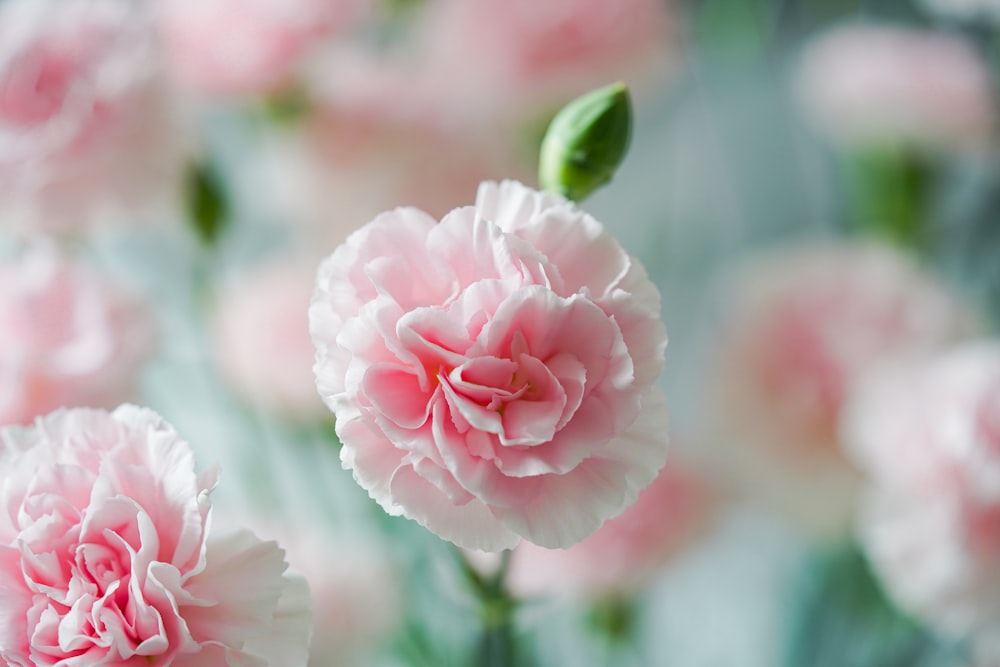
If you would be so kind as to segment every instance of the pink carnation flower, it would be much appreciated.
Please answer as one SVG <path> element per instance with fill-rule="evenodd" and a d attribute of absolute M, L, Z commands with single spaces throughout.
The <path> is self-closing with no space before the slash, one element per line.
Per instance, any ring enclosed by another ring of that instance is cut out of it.
<path fill-rule="evenodd" d="M 303 420 L 316 419 L 329 414 L 316 393 L 311 371 L 315 352 L 309 334 L 307 310 L 315 278 L 314 272 L 307 264 L 287 261 L 251 271 L 229 282 L 220 294 L 212 322 L 213 350 L 223 376 L 233 390 L 253 405 L 289 418 Z"/>
<path fill-rule="evenodd" d="M 309 625 L 308 596 L 304 583 L 286 578 L 282 551 L 273 543 L 263 543 L 247 532 L 209 534 L 210 493 L 217 479 L 214 471 L 196 475 L 191 448 L 153 412 L 125 405 L 112 412 L 80 409 L 53 413 L 29 428 L 11 427 L 0 431 L 0 459 L 4 473 L 0 487 L 0 619 L 0 657 L 6 665 L 25 667 L 124 665 L 159 665 L 174 667 L 233 666 L 297 666 L 305 664 Z"/>
<path fill-rule="evenodd" d="M 359 0 L 156 0 L 160 27 L 173 73 L 181 83 L 200 93 L 215 96 L 244 96 L 270 93 L 289 81 L 302 60 L 323 40 L 355 23 L 366 5 Z"/>
<path fill-rule="evenodd" d="M 344 465 L 389 513 L 406 515 L 459 546 L 490 551 L 514 547 L 522 538 L 549 547 L 566 547 L 596 530 L 604 520 L 621 512 L 655 476 L 666 455 L 665 401 L 653 385 L 661 370 L 666 337 L 659 315 L 659 294 L 641 267 L 589 216 L 561 198 L 509 182 L 481 184 L 475 206 L 456 209 L 439 221 L 416 209 L 398 209 L 383 214 L 355 233 L 321 265 L 310 312 L 311 332 L 318 352 L 315 370 L 319 392 L 336 415 Z"/>
<path fill-rule="evenodd" d="M 704 524 L 709 506 L 709 494 L 705 484 L 689 471 L 667 464 L 653 482 L 640 493 L 637 500 L 619 516 L 605 522 L 597 532 L 567 549 L 546 549 L 530 543 L 523 543 L 514 551 L 507 580 L 513 592 L 520 597 L 559 594 L 594 596 L 637 592 L 653 573 L 689 544 Z"/>
<path fill-rule="evenodd" d="M 818 37 L 803 54 L 797 77 L 797 83 L 804 110 L 817 129 L 838 141 L 851 145 L 906 143 L 934 148 L 979 148 L 994 136 L 996 122 L 991 71 L 970 45 L 958 37 L 936 32 L 885 26 L 842 26 Z"/>
<path fill-rule="evenodd" d="M 855 398 L 845 416 L 845 437 L 855 461 L 868 475 L 870 492 L 859 522 L 860 538 L 877 572 L 898 604 L 941 630 L 955 636 L 978 635 L 984 646 L 993 646 L 992 661 L 1000 660 L 1000 547 L 1000 344 L 992 342 L 968 343 L 920 364 L 895 366 L 869 379 Z"/>
<path fill-rule="evenodd" d="M 35 246 L 20 257 L 0 263 L 0 425 L 29 422 L 36 417 L 63 406 L 111 407 L 131 397 L 139 370 L 153 350 L 155 335 L 147 312 L 121 294 L 87 266 L 59 255 L 52 246 Z"/>
<path fill-rule="evenodd" d="M 140 3 L 111 0 L 11 0 L 0 4 L 0 200 L 6 219 L 23 225 L 65 229 L 108 216 L 120 216 L 172 205 L 182 166 L 181 145 L 157 64 L 150 27 Z"/>
<path fill-rule="evenodd" d="M 893 358 L 919 356 L 941 348 L 971 331 L 970 318 L 957 298 L 903 255 L 887 246 L 870 244 L 829 244 L 786 250 L 751 261 L 729 276 L 721 324 L 722 336 L 714 381 L 718 410 L 708 416 L 718 439 L 726 442 L 725 467 L 753 492 L 785 512 L 802 526 L 822 534 L 843 531 L 854 505 L 859 477 L 843 456 L 838 428 L 843 408 L 858 380 L 872 368 Z"/>

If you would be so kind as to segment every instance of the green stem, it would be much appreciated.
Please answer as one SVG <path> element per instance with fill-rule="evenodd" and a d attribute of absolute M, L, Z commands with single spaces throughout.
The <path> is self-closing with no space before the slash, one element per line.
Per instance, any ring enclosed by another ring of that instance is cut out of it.
<path fill-rule="evenodd" d="M 856 153 L 848 158 L 849 185 L 856 227 L 860 231 L 886 240 L 919 255 L 926 249 L 928 208 L 934 177 L 931 161 L 919 152 L 899 147 L 884 147 Z"/>
<path fill-rule="evenodd" d="M 470 664 L 474 667 L 513 667 L 519 664 L 513 624 L 513 617 L 517 602 L 506 589 L 505 580 L 509 566 L 511 551 L 502 552 L 500 565 L 495 573 L 489 576 L 483 576 L 476 568 L 472 566 L 462 552 L 458 551 L 459 562 L 465 579 L 476 595 L 479 605 L 479 615 L 482 628 Z"/>

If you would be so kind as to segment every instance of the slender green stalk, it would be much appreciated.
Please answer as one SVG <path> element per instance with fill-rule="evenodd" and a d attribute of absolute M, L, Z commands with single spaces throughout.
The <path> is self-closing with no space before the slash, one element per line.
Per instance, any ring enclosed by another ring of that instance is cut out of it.
<path fill-rule="evenodd" d="M 458 557 L 464 578 L 476 596 L 479 605 L 478 612 L 481 624 L 481 631 L 470 662 L 470 667 L 515 667 L 522 664 L 518 655 L 513 624 L 513 618 L 517 605 L 516 601 L 506 589 L 505 582 L 511 555 L 510 550 L 502 552 L 500 565 L 492 575 L 484 576 L 477 570 L 459 550 Z"/>

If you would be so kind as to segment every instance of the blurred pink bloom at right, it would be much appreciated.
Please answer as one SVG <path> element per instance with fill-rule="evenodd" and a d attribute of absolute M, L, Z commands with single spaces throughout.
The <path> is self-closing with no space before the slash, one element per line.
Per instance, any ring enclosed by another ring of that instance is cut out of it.
<path fill-rule="evenodd" d="M 0 210 L 9 223 L 32 227 L 72 229 L 100 219 L 130 217 L 172 206 L 181 173 L 183 148 L 158 64 L 151 27 L 141 4 L 114 0 L 11 0 L 0 4 Z"/>
<path fill-rule="evenodd" d="M 217 97 L 262 95 L 274 92 L 292 79 L 305 58 L 322 42 L 354 25 L 365 11 L 364 0 L 156 0 L 160 25 L 173 73 L 180 83 L 199 93 Z"/>
<path fill-rule="evenodd" d="M 65 406 L 112 407 L 132 396 L 142 364 L 152 353 L 155 334 L 148 312 L 122 294 L 88 266 L 61 255 L 54 247 L 34 246 L 19 256 L 0 263 L 0 425 L 29 422 L 37 416 Z"/>
<path fill-rule="evenodd" d="M 906 256 L 888 246 L 869 243 L 841 244 L 830 243 L 789 249 L 752 260 L 727 277 L 714 385 L 718 408 L 708 418 L 719 442 L 724 445 L 724 471 L 737 476 L 737 481 L 796 520 L 803 527 L 822 534 L 844 531 L 856 498 L 858 475 L 843 457 L 838 429 L 842 410 L 860 377 L 882 363 L 897 358 L 915 357 L 930 353 L 968 334 L 973 328 L 972 319 L 959 300 Z"/>
<path fill-rule="evenodd" d="M 312 261 L 277 260 L 264 266 L 247 270 L 231 279 L 220 292 L 213 317 L 212 332 L 212 348 L 222 374 L 234 392 L 254 406 L 294 420 L 316 420 L 329 415 L 316 390 L 312 374 L 314 351 L 308 325 L 308 309 L 315 278 Z"/>
<path fill-rule="evenodd" d="M 939 32 L 875 25 L 857 25 L 833 29 L 817 37 L 803 53 L 797 75 L 798 93 L 807 116 L 817 129 L 838 142 L 851 146 L 903 144 L 940 149 L 979 149 L 994 138 L 996 119 L 992 78 L 989 68 L 969 43 L 958 37 Z"/>
<path fill-rule="evenodd" d="M 863 547 L 894 599 L 908 611 L 953 637 L 971 637 L 994 665 L 1000 658 L 1000 389 L 1000 342 L 978 341 L 955 348 L 921 364 L 896 365 L 868 379 L 845 414 L 845 438 L 853 458 L 869 477 L 869 494 L 858 524 Z"/>
<path fill-rule="evenodd" d="M 712 501 L 710 488 L 694 472 L 669 462 L 650 485 L 641 492 L 635 503 L 619 516 L 605 522 L 599 530 L 584 540 L 566 549 L 547 549 L 524 541 L 513 551 L 507 580 L 513 593 L 519 597 L 565 594 L 590 597 L 636 593 L 654 572 L 689 545 L 706 525 Z"/>

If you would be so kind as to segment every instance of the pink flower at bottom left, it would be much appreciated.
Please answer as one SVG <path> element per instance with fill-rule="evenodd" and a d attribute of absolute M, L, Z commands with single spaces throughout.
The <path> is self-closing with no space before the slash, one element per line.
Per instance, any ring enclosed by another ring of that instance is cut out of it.
<path fill-rule="evenodd" d="M 215 469 L 196 475 L 192 450 L 163 419 L 150 410 L 127 405 L 110 412 L 87 409 L 60 410 L 38 419 L 32 426 L 0 429 L 0 659 L 5 665 L 78 667 L 108 665 L 295 667 L 306 663 L 310 623 L 308 591 L 303 579 L 287 575 L 283 551 L 273 542 L 262 542 L 247 531 L 210 532 L 211 492 L 218 478 Z"/>

